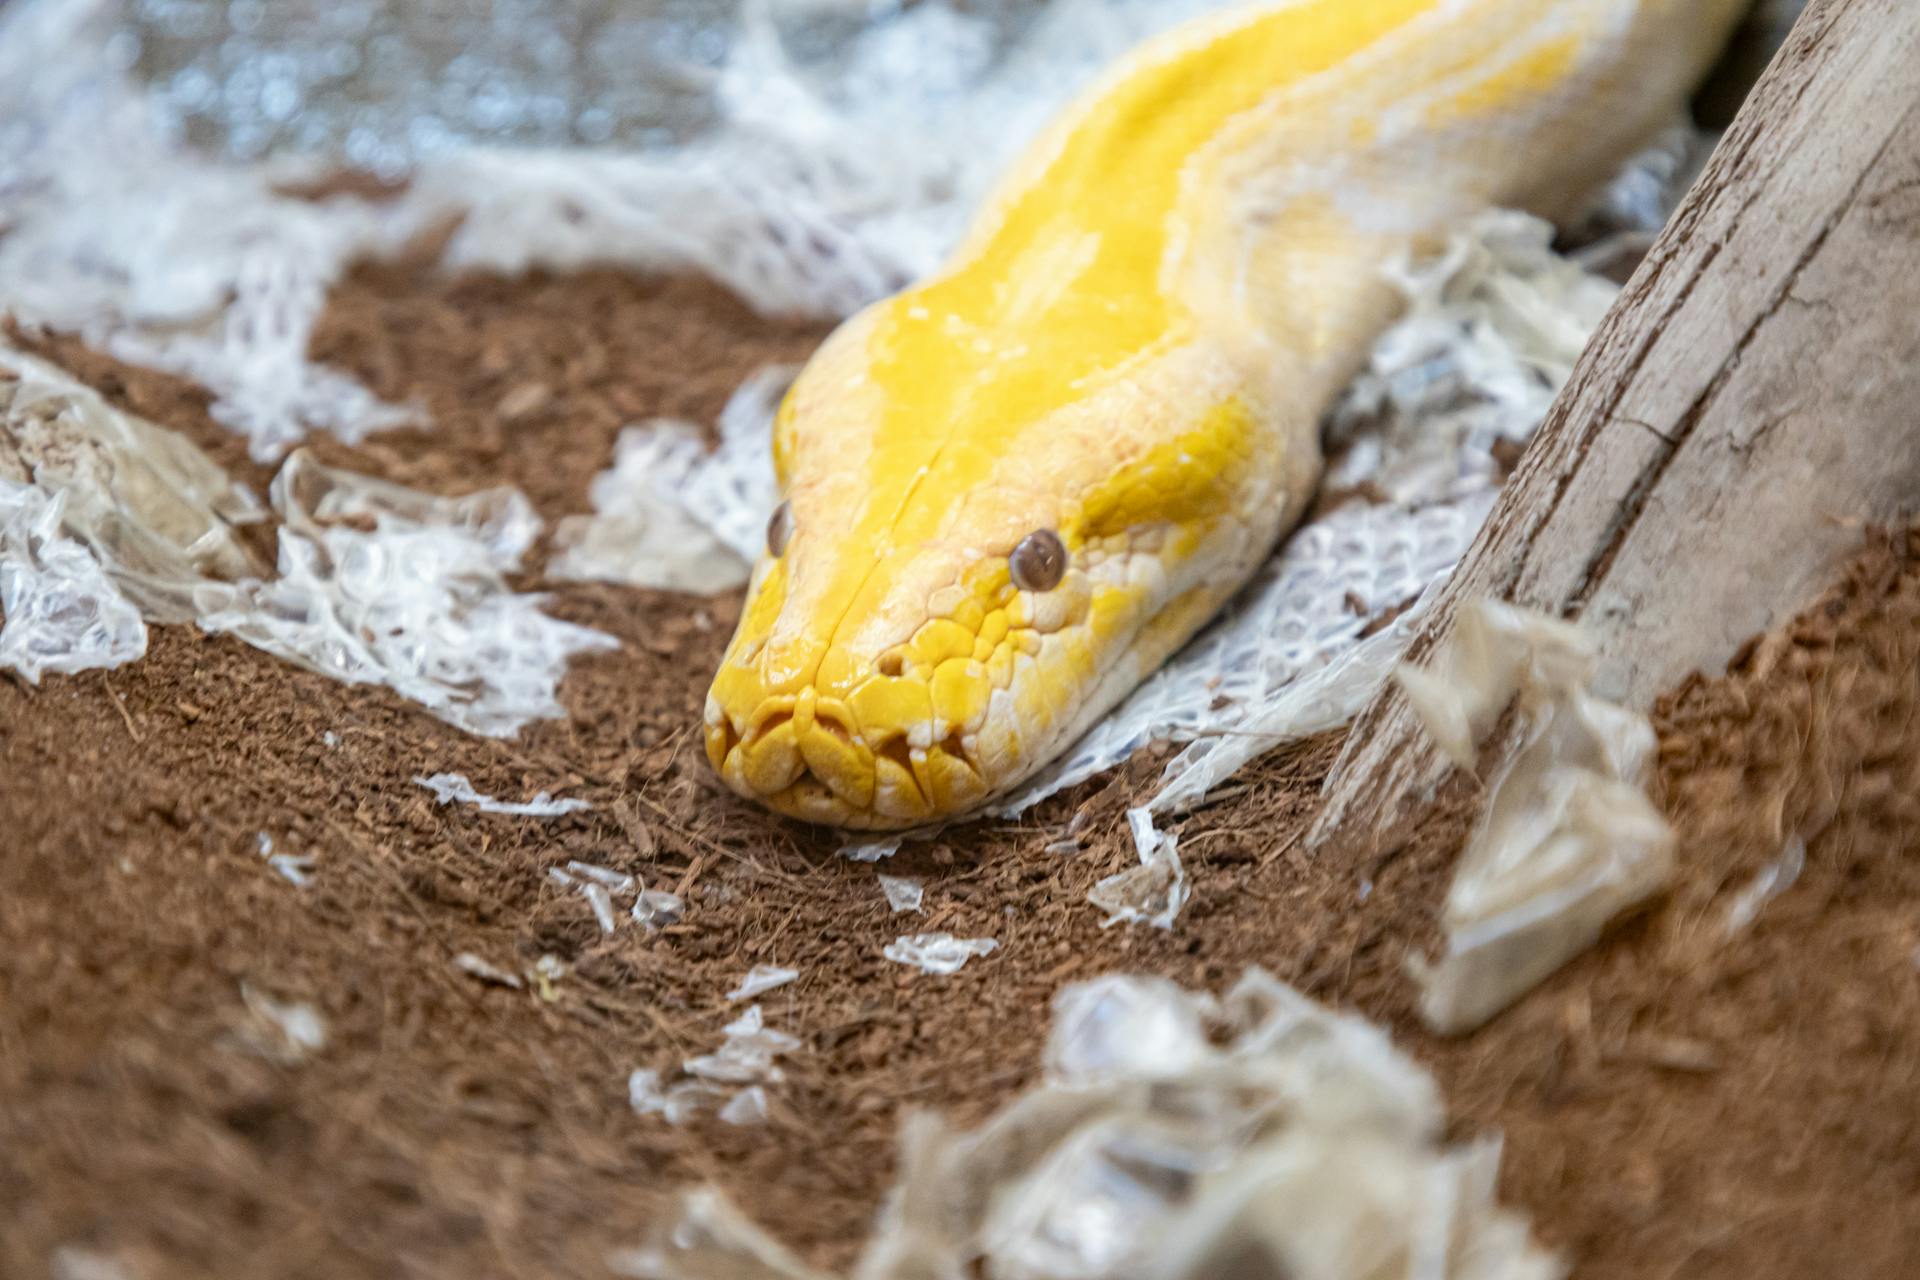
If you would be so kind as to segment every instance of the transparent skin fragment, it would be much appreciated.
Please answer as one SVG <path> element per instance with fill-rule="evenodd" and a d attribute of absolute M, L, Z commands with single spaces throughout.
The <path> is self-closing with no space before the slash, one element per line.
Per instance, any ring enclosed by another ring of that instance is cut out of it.
<path fill-rule="evenodd" d="M 1448 945 L 1439 960 L 1411 963 L 1422 988 L 1422 1017 L 1436 1030 L 1455 1034 L 1479 1026 L 1597 939 L 1611 920 L 1665 888 L 1673 869 L 1673 832 L 1644 792 L 1656 742 L 1647 720 L 1586 692 L 1596 656 L 1587 637 L 1576 626 L 1501 604 L 1479 600 L 1462 608 L 1453 639 L 1428 670 L 1402 668 L 1397 677 L 1440 747 L 1454 762 L 1472 765 L 1476 744 L 1517 695 L 1524 727 L 1522 743 L 1491 786 L 1488 807 L 1461 856 L 1441 915 Z"/>
<path fill-rule="evenodd" d="M 8 610 L 18 661 L 57 671 L 63 652 L 88 665 L 116 665 L 144 653 L 144 618 L 228 631 L 268 652 L 348 683 L 383 683 L 467 731 L 504 737 L 531 720 L 563 714 L 554 692 L 573 654 L 615 645 L 611 637 L 545 616 L 538 596 L 513 593 L 505 582 L 541 529 L 525 498 L 505 488 L 449 500 L 319 465 L 302 452 L 288 459 L 273 483 L 270 500 L 279 518 L 279 578 L 268 580 L 235 529 L 266 518 L 261 504 L 183 436 L 112 408 L 99 395 L 44 363 L 0 347 L 0 482 L 10 494 L 8 573 L 15 599 Z M 501 812 L 564 812 L 585 802 L 535 799 L 529 807 Z M 49 493 L 60 505 L 47 534 L 28 536 L 36 520 L 45 523 Z M 41 639 L 26 641 L 29 617 Z"/>
<path fill-rule="evenodd" d="M 1804 869 L 1807 851 L 1805 838 L 1795 834 L 1787 840 L 1779 857 L 1760 870 L 1749 883 L 1738 892 L 1729 903 L 1723 930 L 1730 936 L 1750 927 L 1766 904 L 1793 887 Z"/>
<path fill-rule="evenodd" d="M 1494 1222 L 1513 1225 L 1493 1204 L 1491 1181 L 1455 1197 L 1445 1175 L 1462 1157 L 1435 1146 L 1442 1114 L 1432 1082 L 1369 1024 L 1323 1009 L 1256 969 L 1217 1003 L 1158 980 L 1113 976 L 1067 988 L 1057 1001 L 1048 1084 L 1013 1104 L 976 1136 L 954 1142 L 944 1175 L 979 1198 L 956 1189 L 946 1197 L 955 1219 L 979 1225 L 950 1234 L 956 1261 L 981 1256 L 989 1275 L 1021 1280 L 1127 1275 L 1198 1279 L 1222 1274 L 1223 1263 L 1259 1247 L 1293 1276 L 1407 1275 L 1422 1252 L 1431 1254 L 1438 1222 L 1440 1274 L 1495 1242 Z M 1521 1228 L 1501 1240 L 1499 1276 L 1555 1275 Z M 1188 1028 L 1172 1034 L 1173 1052 L 1144 1032 L 1147 1025 Z M 1345 1269 L 1360 1260 L 1377 1260 L 1381 1270 Z"/>
<path fill-rule="evenodd" d="M 1176 1077 L 1199 1066 L 1212 1055 L 1207 1026 L 1220 1015 L 1213 1000 L 1195 996 L 1167 979 L 1116 975 L 1107 975 L 1063 988 L 1053 999 L 1053 1024 L 1044 1059 L 1048 1077 L 1062 1083 L 1100 1083 L 1110 1079 Z"/>
<path fill-rule="evenodd" d="M 543 817 L 559 816 L 593 808 L 589 802 L 578 799 L 555 800 L 545 791 L 538 792 L 531 800 L 523 802 L 508 802 L 477 792 L 466 775 L 455 773 L 439 773 L 428 776 L 417 776 L 413 779 L 416 784 L 432 791 L 439 805 L 444 806 L 457 801 L 473 805 L 480 812 L 507 815 Z"/>
<path fill-rule="evenodd" d="M 207 575 L 242 575 L 257 567 L 232 528 L 262 518 L 260 504 L 184 438 L 110 407 L 98 394 L 46 363 L 0 345 L 0 602 L 7 624 L 0 636 L 0 661 L 34 681 L 42 671 L 66 672 L 121 665 L 145 654 L 145 619 L 177 623 L 192 619 L 191 589 Z"/>
<path fill-rule="evenodd" d="M 719 446 L 709 452 L 698 428 L 663 418 L 625 429 L 617 441 L 613 467 L 595 477 L 591 491 L 595 515 L 563 519 L 555 534 L 560 551 L 550 570 L 556 578 L 615 581 L 669 590 L 719 592 L 744 587 L 764 540 L 768 517 L 779 500 L 768 445 L 769 424 L 795 370 L 776 365 L 760 368 L 736 390 L 719 417 Z"/>
<path fill-rule="evenodd" d="M 40 491 L 0 479 L 0 615 L 0 666 L 19 672 L 29 683 L 37 684 L 42 674 L 117 667 L 145 655 L 148 631 L 141 616 L 85 547 L 62 534 L 64 505 L 61 495 L 49 499 Z"/>
<path fill-rule="evenodd" d="M 989 954 L 999 946 L 998 942 L 990 938 L 961 939 L 943 931 L 902 936 L 882 949 L 885 957 L 897 963 L 914 967 L 932 975 L 950 975 L 956 973 L 973 958 Z"/>
<path fill-rule="evenodd" d="M 685 912 L 685 902 L 679 895 L 665 890 L 643 889 L 637 897 L 631 913 L 633 919 L 648 929 L 662 929 L 679 922 Z"/>
<path fill-rule="evenodd" d="M 203 578 L 234 579 L 257 573 L 260 567 L 234 529 L 261 521 L 266 513 L 259 500 L 183 436 L 111 407 L 99 394 L 45 362 L 0 345 L 0 477 L 65 496 L 63 526 L 68 535 L 86 544 L 128 596 L 150 620 L 175 623 L 193 620 L 192 586 Z"/>
<path fill-rule="evenodd" d="M 749 567 L 685 509 L 679 489 L 708 453 L 698 431 L 686 424 L 668 422 L 624 429 L 617 442 L 613 467 L 594 478 L 591 491 L 595 515 L 566 517 L 556 529 L 556 544 L 560 549 L 550 568 L 556 579 L 618 582 L 656 589 L 715 593 L 745 586 Z"/>
<path fill-rule="evenodd" d="M 727 993 L 727 999 L 732 1000 L 750 999 L 765 992 L 795 980 L 799 975 L 797 970 L 769 964 L 754 965 L 735 988 Z"/>
<path fill-rule="evenodd" d="M 347 683 L 382 683 L 465 731 L 490 736 L 510 736 L 531 720 L 563 716 L 555 689 L 576 653 L 616 647 L 612 637 L 542 614 L 542 597 L 514 592 L 506 583 L 540 526 L 524 496 L 501 488 L 449 500 L 327 467 L 298 452 L 283 466 L 272 487 L 272 503 L 281 516 L 278 579 L 203 585 L 194 595 L 203 628 L 231 633 L 260 649 Z"/>
<path fill-rule="evenodd" d="M 1479 1280 L 1557 1280 L 1564 1268 L 1531 1243 L 1525 1220 L 1500 1208 L 1495 1197 L 1498 1143 L 1441 1148 L 1443 1110 L 1432 1080 L 1375 1026 L 1316 1004 L 1257 969 L 1221 998 L 1191 993 L 1164 979 L 1115 974 L 1068 986 L 1057 996 L 1045 1076 L 975 1131 L 956 1133 L 931 1114 L 910 1115 L 904 1126 L 899 1176 L 853 1275 L 858 1280 L 1119 1280 L 1218 1280 L 1226 1276 L 1286 1276 L 1294 1280 L 1395 1280 L 1426 1276 Z M 630 1275 L 788 1280 L 810 1274 L 743 1213 L 704 1188 L 659 1226 L 648 1249 L 620 1256 L 615 1268 Z"/>
<path fill-rule="evenodd" d="M 517 990 L 523 987 L 523 981 L 518 975 L 502 968 L 471 952 L 460 952 L 452 960 L 454 967 L 484 983 Z"/>
<path fill-rule="evenodd" d="M 303 1002 L 278 1000 L 244 981 L 239 989 L 248 1021 L 239 1029 L 241 1038 L 264 1056 L 287 1065 L 302 1063 L 325 1047 L 328 1037 L 327 1021 L 310 1005 Z"/>
<path fill-rule="evenodd" d="M 638 1114 L 662 1116 L 669 1124 L 680 1125 L 712 1107 L 726 1123 L 741 1125 L 764 1123 L 769 1107 L 766 1085 L 780 1083 L 785 1077 L 776 1060 L 801 1048 L 802 1042 L 795 1036 L 767 1027 L 760 1006 L 754 1005 L 724 1027 L 722 1044 L 714 1052 L 687 1058 L 670 1077 L 653 1068 L 633 1070 L 628 1079 L 629 1103 Z"/>
<path fill-rule="evenodd" d="M 750 1126 L 764 1124 L 768 1117 L 768 1101 L 765 1089 L 756 1084 L 740 1091 L 721 1108 L 718 1115 L 723 1122 L 738 1126 Z"/>
<path fill-rule="evenodd" d="M 920 880 L 908 877 L 898 877 L 881 874 L 876 877 L 892 913 L 921 912 L 924 893 L 924 886 Z"/>
<path fill-rule="evenodd" d="M 1141 864 L 1099 881 L 1087 894 L 1089 901 L 1109 914 L 1102 927 L 1124 922 L 1148 924 L 1170 930 L 1188 895 L 1186 874 L 1177 852 L 1177 837 L 1154 829 L 1150 812 L 1142 807 L 1128 811 L 1130 827 Z"/>

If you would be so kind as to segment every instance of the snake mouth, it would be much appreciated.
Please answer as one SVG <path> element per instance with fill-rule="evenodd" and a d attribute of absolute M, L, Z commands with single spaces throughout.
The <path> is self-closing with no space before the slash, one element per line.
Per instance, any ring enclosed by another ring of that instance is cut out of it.
<path fill-rule="evenodd" d="M 709 760 L 732 790 L 789 817 L 853 829 L 904 829 L 975 807 L 991 791 L 972 736 L 955 729 L 936 742 L 931 734 L 939 725 L 890 726 L 870 734 L 863 731 L 845 704 L 808 688 L 797 694 L 767 697 L 741 722 L 710 701 L 705 721 Z"/>

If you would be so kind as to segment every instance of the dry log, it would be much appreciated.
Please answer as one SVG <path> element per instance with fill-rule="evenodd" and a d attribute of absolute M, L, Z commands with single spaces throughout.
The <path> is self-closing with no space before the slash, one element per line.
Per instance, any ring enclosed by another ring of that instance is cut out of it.
<path fill-rule="evenodd" d="M 1603 323 L 1477 540 L 1436 603 L 1408 655 L 1421 662 L 1450 630 L 1460 600 L 1489 596 L 1580 619 L 1597 632 L 1606 660 L 1596 687 L 1636 709 L 1694 669 L 1717 673 L 1745 639 L 1798 612 L 1828 582 L 1869 521 L 1898 519 L 1920 503 L 1920 4 L 1912 0 L 1814 0 L 1740 112 L 1704 172 Z M 1333 773 L 1313 842 L 1377 841 L 1446 771 L 1397 690 L 1387 688 L 1361 716 Z"/>

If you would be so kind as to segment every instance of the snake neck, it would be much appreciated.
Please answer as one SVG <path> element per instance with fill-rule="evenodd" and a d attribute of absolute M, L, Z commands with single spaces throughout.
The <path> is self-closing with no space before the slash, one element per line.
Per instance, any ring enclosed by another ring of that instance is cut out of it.
<path fill-rule="evenodd" d="M 1395 305 L 1380 268 L 1390 256 L 1434 241 L 1476 211 L 1499 204 L 1562 217 L 1680 108 L 1682 95 L 1740 15 L 1744 0 L 1292 0 L 1246 6 L 1162 38 L 1126 61 L 1055 124 L 1008 177 L 943 275 L 885 314 L 875 375 L 900 425 L 959 416 L 1019 429 L 1184 341 L 1208 340 L 1284 386 L 1288 403 L 1321 402 L 1335 394 Z"/>

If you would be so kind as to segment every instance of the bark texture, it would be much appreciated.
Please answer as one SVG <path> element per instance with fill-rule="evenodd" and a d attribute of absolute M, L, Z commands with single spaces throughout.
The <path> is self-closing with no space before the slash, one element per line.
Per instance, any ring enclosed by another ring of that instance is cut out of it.
<path fill-rule="evenodd" d="M 1596 631 L 1606 658 L 1597 687 L 1638 710 L 1694 669 L 1716 674 L 1744 641 L 1801 611 L 1858 545 L 1863 523 L 1898 520 L 1920 501 L 1920 4 L 1910 0 L 1814 0 L 1739 114 L 1700 179 L 1599 330 L 1488 522 L 1416 637 L 1409 659 L 1421 662 L 1450 631 L 1458 601 L 1490 596 L 1580 619 Z M 1362 715 L 1328 784 L 1328 801 L 1311 840 L 1376 840 L 1445 773 L 1404 700 L 1389 686 Z"/>

